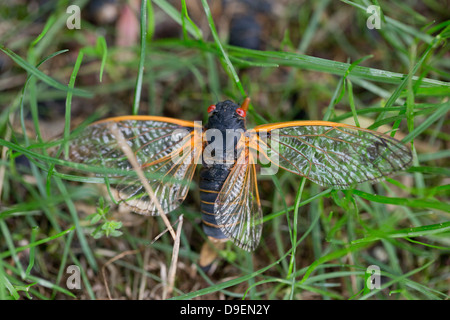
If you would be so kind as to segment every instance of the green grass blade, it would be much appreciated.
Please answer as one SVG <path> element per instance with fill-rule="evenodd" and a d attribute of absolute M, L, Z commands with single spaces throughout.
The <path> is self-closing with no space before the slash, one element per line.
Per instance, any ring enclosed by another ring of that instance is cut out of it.
<path fill-rule="evenodd" d="M 23 246 L 15 248 L 14 252 L 17 253 L 36 246 L 43 244 L 61 237 L 74 230 L 76 226 L 74 226 L 61 232 L 57 234 L 51 236 L 44 239 L 41 239 Z M 9 257 L 14 253 L 9 250 L 5 251 L 0 253 L 0 259 L 3 259 Z"/>
<path fill-rule="evenodd" d="M 2 51 L 18 64 L 21 67 L 31 74 L 35 75 L 39 79 L 51 86 L 62 91 L 69 92 L 75 95 L 82 97 L 91 97 L 94 95 L 86 90 L 76 89 L 72 89 L 67 86 L 65 86 L 59 82 L 44 73 L 30 64 L 21 57 L 15 53 L 4 46 L 0 45 L 0 50 Z"/>
<path fill-rule="evenodd" d="M 442 118 L 450 109 L 450 101 L 448 101 L 443 103 L 438 107 L 437 107 L 436 111 L 429 116 L 419 125 L 405 137 L 401 140 L 405 143 L 412 141 L 419 135 L 424 131 L 430 127 L 434 122 Z"/>
<path fill-rule="evenodd" d="M 441 210 L 448 212 L 450 212 L 450 204 L 439 201 L 435 201 L 424 199 L 400 198 L 396 198 L 379 195 L 370 194 L 359 190 L 353 190 L 353 194 L 354 194 L 364 199 L 375 202 L 387 204 L 392 204 L 412 207 L 421 208 L 429 208 Z"/>
<path fill-rule="evenodd" d="M 147 0 L 141 1 L 140 20 L 140 53 L 139 60 L 138 73 L 136 81 L 134 99 L 132 111 L 132 115 L 137 115 L 139 111 L 139 107 L 140 105 L 143 82 L 144 68 L 146 52 L 147 32 L 147 26 L 148 22 L 147 17 Z"/>
<path fill-rule="evenodd" d="M 152 0 L 152 2 L 159 6 L 159 7 L 175 21 L 180 25 L 183 26 L 183 18 L 179 11 L 178 11 L 168 2 L 164 0 Z M 196 39 L 201 39 L 202 37 L 202 33 L 200 29 L 189 19 L 187 19 L 187 23 L 184 25 L 185 29 L 192 36 Z"/>
<path fill-rule="evenodd" d="M 242 96 L 245 97 L 247 96 L 239 78 L 233 65 L 230 60 L 221 43 L 220 39 L 216 30 L 214 21 L 208 4 L 206 0 L 202 0 L 202 4 L 206 15 L 208 20 L 209 26 L 214 39 L 215 43 L 219 50 L 220 54 L 224 61 L 227 68 L 225 71 L 231 74 L 236 86 L 239 90 Z"/>
<path fill-rule="evenodd" d="M 403 238 L 418 237 L 422 237 L 444 233 L 448 234 L 450 230 L 450 222 L 441 223 L 423 226 L 411 228 L 406 228 L 389 232 L 374 231 L 375 234 L 367 237 L 352 241 L 352 244 L 356 244 L 360 243 L 377 241 L 383 239 Z"/>

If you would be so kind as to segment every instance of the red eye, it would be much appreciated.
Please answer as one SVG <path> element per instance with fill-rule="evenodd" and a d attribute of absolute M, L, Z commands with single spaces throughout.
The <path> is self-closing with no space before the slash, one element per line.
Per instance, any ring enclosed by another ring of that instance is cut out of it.
<path fill-rule="evenodd" d="M 244 117 L 246 116 L 246 111 L 241 108 L 237 108 L 236 111 L 236 112 L 239 116 Z"/>
<path fill-rule="evenodd" d="M 211 105 L 207 108 L 207 112 L 210 113 L 215 110 L 216 106 L 215 105 Z"/>

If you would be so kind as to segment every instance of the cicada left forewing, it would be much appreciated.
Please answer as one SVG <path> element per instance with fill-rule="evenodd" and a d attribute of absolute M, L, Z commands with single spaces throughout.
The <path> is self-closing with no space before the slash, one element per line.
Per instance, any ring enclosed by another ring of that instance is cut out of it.
<path fill-rule="evenodd" d="M 117 134 L 121 136 L 133 153 L 135 158 L 165 213 L 175 210 L 186 196 L 196 165 L 201 154 L 201 126 L 193 122 L 161 117 L 143 116 L 130 116 L 106 119 L 88 126 L 80 135 L 70 142 L 69 157 L 71 161 L 102 167 L 114 169 L 114 173 L 108 176 L 118 183 L 115 184 L 117 200 L 131 207 L 133 211 L 143 214 L 157 215 L 158 211 L 155 203 L 151 200 L 139 178 L 134 172 L 130 160 L 119 144 Z"/>

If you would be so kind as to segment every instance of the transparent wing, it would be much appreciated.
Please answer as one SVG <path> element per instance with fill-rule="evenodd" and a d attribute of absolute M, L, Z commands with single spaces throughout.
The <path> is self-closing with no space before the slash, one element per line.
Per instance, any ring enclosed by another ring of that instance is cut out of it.
<path fill-rule="evenodd" d="M 237 145 L 237 160 L 220 191 L 216 200 L 215 205 L 216 222 L 220 227 L 222 232 L 240 248 L 250 251 L 255 249 L 259 243 L 261 235 L 262 225 L 262 212 L 257 185 L 256 170 L 253 159 L 254 155 L 247 146 L 243 137 Z"/>
<path fill-rule="evenodd" d="M 367 181 L 376 181 L 395 172 L 406 168 L 411 164 L 412 156 L 409 148 L 396 139 L 378 132 L 347 125 L 323 121 L 296 121 L 269 125 L 258 126 L 253 129 L 257 134 L 259 147 L 268 158 L 272 162 L 286 170 L 305 177 L 323 186 L 344 189 L 356 183 Z"/>
<path fill-rule="evenodd" d="M 155 203 L 151 200 L 139 178 L 134 172 L 130 161 L 124 152 L 116 136 L 118 130 L 133 153 L 141 169 L 160 203 L 163 211 L 167 213 L 177 208 L 185 198 L 202 149 L 201 138 L 201 128 L 197 128 L 192 122 L 160 117 L 121 117 L 109 119 L 95 123 L 86 128 L 81 135 L 70 142 L 69 159 L 76 162 L 109 168 L 118 169 L 111 177 L 116 181 L 117 199 L 131 207 L 133 211 L 143 214 L 157 215 L 158 211 Z"/>

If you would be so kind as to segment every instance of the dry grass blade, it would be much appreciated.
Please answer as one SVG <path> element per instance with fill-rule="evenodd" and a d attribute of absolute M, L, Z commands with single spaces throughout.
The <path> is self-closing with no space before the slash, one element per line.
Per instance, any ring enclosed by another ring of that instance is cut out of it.
<path fill-rule="evenodd" d="M 180 215 L 179 219 L 179 223 L 177 227 L 176 237 L 173 249 L 171 263 L 168 274 L 167 285 L 164 287 L 163 298 L 166 299 L 168 295 L 172 293 L 174 285 L 176 271 L 177 267 L 178 255 L 179 251 L 180 241 L 181 230 L 183 222 L 183 215 Z"/>
<path fill-rule="evenodd" d="M 138 250 L 128 250 L 130 251 L 126 251 L 119 254 L 107 261 L 102 267 L 102 274 L 106 290 L 107 295 L 109 300 L 112 300 L 112 297 L 109 288 L 106 278 L 105 273 L 106 275 L 105 271 L 108 265 L 121 258 L 127 255 L 134 254 L 135 254 L 140 251 Z"/>
<path fill-rule="evenodd" d="M 159 201 L 156 197 L 154 193 L 152 188 L 145 177 L 143 172 L 139 165 L 135 156 L 133 152 L 127 143 L 123 135 L 119 130 L 116 124 L 110 124 L 109 129 L 116 138 L 117 143 L 121 148 L 124 153 L 127 157 L 130 163 L 137 174 L 141 182 L 157 209 L 166 226 L 171 234 L 173 239 L 176 240 L 176 235 Z"/>
<path fill-rule="evenodd" d="M 151 242 L 151 244 L 153 244 L 161 237 L 167 232 L 170 230 L 166 228 L 166 229 L 157 235 Z M 170 225 L 172 226 L 172 228 L 181 220 L 177 220 L 174 224 Z"/>

